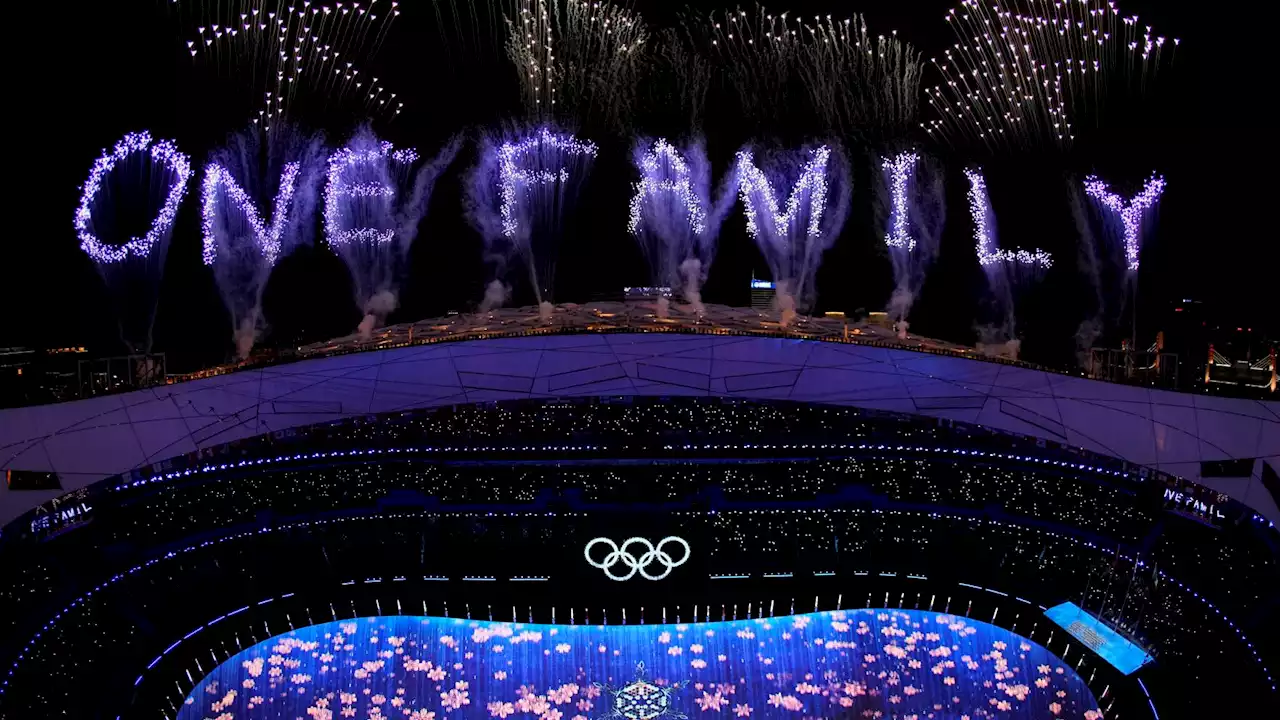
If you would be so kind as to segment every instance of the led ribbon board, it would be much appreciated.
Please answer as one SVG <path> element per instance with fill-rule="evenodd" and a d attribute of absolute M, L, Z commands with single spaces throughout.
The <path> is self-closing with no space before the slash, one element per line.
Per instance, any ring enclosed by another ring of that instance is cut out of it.
<path fill-rule="evenodd" d="M 1095 176 L 1089 176 L 1084 183 L 1085 192 L 1107 209 L 1119 217 L 1123 225 L 1124 241 L 1124 248 L 1129 271 L 1138 270 L 1141 245 L 1141 230 L 1147 211 L 1156 205 L 1166 186 L 1164 178 L 1158 175 L 1154 175 L 1147 179 L 1141 192 L 1132 199 L 1127 201 L 1111 191 L 1106 183 Z"/>
<path fill-rule="evenodd" d="M 281 239 L 288 221 L 288 215 L 301 165 L 296 161 L 285 166 L 274 202 L 271 222 L 269 227 L 258 212 L 253 201 L 226 168 L 214 163 L 207 165 L 202 190 L 203 262 L 211 266 L 217 259 L 217 240 L 216 233 L 218 213 L 222 210 L 219 200 L 224 196 L 230 201 L 232 207 L 241 213 L 251 228 L 254 240 L 268 266 L 273 266 L 281 253 Z"/>
<path fill-rule="evenodd" d="M 83 188 L 81 200 L 74 217 L 74 226 L 82 248 L 96 263 L 105 264 L 120 262 L 132 257 L 146 258 L 172 227 L 180 204 L 185 194 L 191 171 L 189 158 L 178 150 L 176 144 L 165 139 L 154 143 L 148 131 L 126 134 L 114 147 L 110 153 L 104 153 L 94 164 Z M 119 163 L 134 154 L 148 152 L 153 162 L 169 168 L 172 179 L 164 204 L 146 233 L 140 237 L 135 237 L 120 245 L 108 245 L 92 232 L 93 219 L 92 208 L 106 178 Z"/>

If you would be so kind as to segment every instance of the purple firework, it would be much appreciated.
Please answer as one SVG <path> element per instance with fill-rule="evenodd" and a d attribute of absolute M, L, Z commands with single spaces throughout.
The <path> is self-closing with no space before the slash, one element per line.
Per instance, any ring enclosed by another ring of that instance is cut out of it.
<path fill-rule="evenodd" d="M 790 156 L 777 156 L 763 169 L 757 166 L 754 154 L 749 148 L 737 152 L 736 169 L 739 193 L 745 207 L 748 232 L 755 240 L 770 267 L 776 285 L 777 299 L 784 325 L 790 322 L 797 310 L 806 308 L 816 294 L 815 277 L 823 255 L 839 234 L 847 214 L 850 193 L 848 168 L 840 151 L 827 144 Z M 790 191 L 783 208 L 776 188 L 789 186 Z"/>
<path fill-rule="evenodd" d="M 1106 183 L 1095 176 L 1089 176 L 1084 183 L 1085 193 L 1119 218 L 1123 228 L 1124 251 L 1129 271 L 1136 271 L 1139 266 L 1139 258 L 1142 242 L 1142 231 L 1148 210 L 1156 205 L 1166 186 L 1164 178 L 1154 173 L 1145 183 L 1141 192 L 1128 201 L 1111 191 Z"/>
<path fill-rule="evenodd" d="M 659 287 L 681 288 L 685 298 L 699 315 L 703 310 L 699 289 L 713 260 L 720 225 L 735 199 L 734 177 L 728 178 L 713 205 L 711 194 L 711 170 L 701 141 L 690 142 L 682 151 L 663 139 L 651 143 L 643 141 L 637 143 L 632 156 L 640 175 L 630 205 L 628 230 L 637 237 L 650 265 L 652 285 Z M 665 312 L 665 297 L 659 301 L 659 312 Z"/>
<path fill-rule="evenodd" d="M 390 142 L 381 141 L 369 128 L 362 128 L 342 149 L 329 156 L 325 193 L 324 226 L 328 244 L 344 261 L 352 274 L 357 301 L 364 315 L 359 327 L 360 334 L 364 337 L 398 305 L 398 279 L 421 220 L 426 212 L 435 180 L 453 159 L 460 145 L 458 137 L 451 139 L 433 161 L 414 169 L 420 157 L 413 149 L 396 149 Z"/>
<path fill-rule="evenodd" d="M 554 283 L 553 270 L 562 229 L 561 222 L 564 212 L 589 172 L 598 150 L 594 143 L 544 127 L 525 135 L 488 140 L 481 149 L 481 161 L 471 174 L 468 189 L 469 219 L 480 232 L 485 244 L 487 260 L 496 266 L 497 278 L 488 286 L 482 309 L 501 304 L 508 292 L 502 277 L 512 256 L 519 255 L 528 266 L 533 289 L 545 315 L 550 309 L 549 301 Z"/>
<path fill-rule="evenodd" d="M 190 159 L 169 140 L 154 141 L 148 131 L 128 134 L 96 160 L 82 189 L 82 195 L 74 217 L 74 227 L 83 250 L 95 263 L 116 300 L 122 340 L 135 352 L 149 352 L 151 344 L 151 332 L 159 281 L 163 271 L 171 231 L 191 175 Z M 146 195 L 160 176 L 167 185 L 163 203 L 144 234 L 117 241 L 109 237 L 116 230 L 116 206 L 102 206 L 101 197 L 115 172 L 123 173 L 125 177 L 112 195 L 121 199 L 138 193 Z"/>
<path fill-rule="evenodd" d="M 906 332 L 906 318 L 923 284 L 925 274 L 937 255 L 945 212 L 945 205 L 940 173 L 917 152 L 904 151 L 890 158 L 883 158 L 881 163 L 886 194 L 887 215 L 885 237 L 895 276 L 895 288 L 889 304 L 889 313 L 898 326 L 901 336 Z"/>
<path fill-rule="evenodd" d="M 996 348 L 999 354 L 1016 357 L 1018 348 L 1015 330 L 1015 285 L 1022 286 L 1040 277 L 1042 272 L 1052 266 L 1052 255 L 1042 250 L 1028 251 L 1020 248 L 1012 251 L 997 248 L 995 237 L 996 223 L 988 193 L 986 181 L 981 168 L 966 168 L 964 172 L 969 183 L 968 200 L 974 227 L 974 235 L 977 259 L 986 277 L 996 320 L 979 327 L 981 348 Z"/>
<path fill-rule="evenodd" d="M 269 134 L 255 129 L 231 137 L 228 145 L 214 152 L 206 168 L 201 195 L 204 263 L 212 268 L 221 294 L 232 317 L 234 338 L 238 355 L 246 358 L 262 328 L 261 297 L 273 265 L 295 247 L 311 240 L 311 219 L 316 203 L 316 190 L 325 165 L 321 140 L 280 126 Z M 266 198 L 271 197 L 270 214 L 264 217 L 258 210 Z"/>

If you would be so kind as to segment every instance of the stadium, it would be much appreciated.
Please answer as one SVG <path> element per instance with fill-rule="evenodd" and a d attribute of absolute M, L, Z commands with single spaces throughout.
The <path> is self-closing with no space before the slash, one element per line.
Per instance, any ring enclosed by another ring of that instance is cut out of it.
<path fill-rule="evenodd" d="M 827 338 L 751 336 L 729 327 L 630 333 L 602 323 L 511 335 L 414 338 L 393 328 L 375 334 L 391 347 L 360 349 L 344 342 L 295 362 L 232 371 L 137 392 L 3 412 L 8 466 L 60 479 L 65 492 L 5 490 L 5 645 L 16 650 L 0 698 L 7 717 L 665 717 L 1251 717 L 1275 701 L 1276 530 L 1259 508 L 1155 468 L 1262 452 L 1278 437 L 1274 403 L 1203 398 L 1085 380 L 960 353 L 830 332 Z M 1108 425 L 1139 391 L 1152 411 L 1181 401 L 1203 429 L 1240 421 L 1236 434 L 1264 444 L 1206 450 L 1163 446 L 1167 456 L 1145 457 L 1122 433 L 1176 438 L 1172 423 Z M 1033 424 L 1014 408 L 1057 406 L 1065 437 Z"/>
<path fill-rule="evenodd" d="M 13 97 L 27 118 L 75 120 L 22 167 L 19 222 L 0 247 L 8 294 L 0 339 L 0 720 L 717 720 L 1150 720 L 1275 717 L 1280 706 L 1280 407 L 1267 184 L 1247 182 L 1263 152 L 1225 147 L 1206 115 L 1243 141 L 1257 86 L 1232 94 L 1259 43 L 1234 44 L 1241 16 L 1181 0 L 870 0 L 730 8 L 718 0 L 174 0 L 24 8 L 48 58 L 19 69 L 45 74 Z"/>

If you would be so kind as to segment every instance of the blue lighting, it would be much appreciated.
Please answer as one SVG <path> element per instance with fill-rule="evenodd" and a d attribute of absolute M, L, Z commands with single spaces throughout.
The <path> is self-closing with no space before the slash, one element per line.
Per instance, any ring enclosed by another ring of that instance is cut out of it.
<path fill-rule="evenodd" d="M 1154 659 L 1141 648 L 1074 604 L 1067 602 L 1048 609 L 1045 615 L 1072 635 L 1125 675 L 1131 674 Z"/>
<path fill-rule="evenodd" d="M 175 720 L 197 720 L 226 713 L 238 720 L 305 717 L 373 717 L 427 719 L 500 717 L 569 720 L 598 717 L 619 706 L 611 695 L 634 683 L 641 662 L 646 680 L 659 688 L 672 688 L 669 711 L 696 717 L 794 718 L 805 717 L 861 717 L 864 711 L 895 717 L 977 714 L 1019 720 L 1096 718 L 1096 700 L 1079 676 L 1047 650 L 1003 629 L 954 616 L 918 611 L 860 609 L 741 621 L 671 625 L 607 626 L 512 624 L 414 616 L 384 616 L 326 623 L 268 639 L 230 658 L 197 684 Z"/>

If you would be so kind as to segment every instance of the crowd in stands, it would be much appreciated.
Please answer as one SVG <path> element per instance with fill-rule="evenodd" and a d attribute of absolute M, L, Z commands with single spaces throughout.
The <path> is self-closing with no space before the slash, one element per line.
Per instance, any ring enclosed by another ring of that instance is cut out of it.
<path fill-rule="evenodd" d="M 1274 613 L 1280 600 L 1275 532 L 1238 513 L 1213 523 L 1170 512 L 1161 479 L 1143 477 L 1118 463 L 964 426 L 804 405 L 683 399 L 469 406 L 341 423 L 242 444 L 154 470 L 175 477 L 97 495 L 90 518 L 55 535 L 8 536 L 1 549 L 0 641 L 10 655 L 25 648 L 0 707 L 66 707 L 122 682 L 191 625 L 266 596 L 368 576 L 535 575 L 576 579 L 584 543 L 600 534 L 681 534 L 699 549 L 693 567 L 701 576 L 835 573 L 844 583 L 862 573 L 909 573 L 1004 589 L 1043 604 L 1088 597 L 1101 563 L 1131 569 L 1112 576 L 1142 578 L 1145 605 L 1137 635 L 1160 653 L 1161 662 L 1200 682 L 1232 680 L 1250 689 L 1265 683 L 1256 647 L 1275 637 Z M 406 449 L 405 453 L 312 458 L 309 452 L 372 447 Z M 228 464 L 227 470 L 181 475 L 186 463 Z M 236 460 L 282 456 L 301 459 L 238 467 Z M 424 450 L 448 442 L 461 449 L 444 457 Z M 74 601 L 37 640 L 33 634 Z M 674 452 L 689 445 L 715 447 L 701 452 Z"/>

